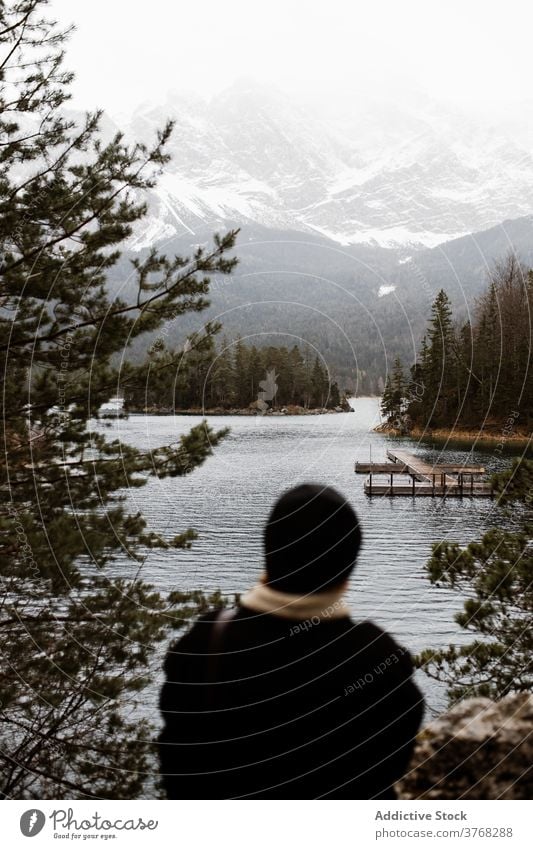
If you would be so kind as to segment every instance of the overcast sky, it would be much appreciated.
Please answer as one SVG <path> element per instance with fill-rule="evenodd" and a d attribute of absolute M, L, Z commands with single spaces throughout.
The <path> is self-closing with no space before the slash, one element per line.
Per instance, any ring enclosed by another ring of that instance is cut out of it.
<path fill-rule="evenodd" d="M 163 102 L 169 89 L 180 89 L 211 95 L 244 75 L 307 95 L 341 89 L 371 92 L 394 87 L 403 91 L 422 90 L 461 107 L 502 110 L 530 98 L 532 9 L 528 0 L 509 0 L 496 2 L 472 0 L 366 0 L 324 0 L 268 0 L 260 3 L 249 0 L 141 0 L 51 0 L 51 10 L 62 23 L 76 23 L 77 29 L 68 48 L 67 66 L 76 72 L 75 105 L 85 108 L 102 106 L 115 115 L 128 112 L 144 101 Z"/>

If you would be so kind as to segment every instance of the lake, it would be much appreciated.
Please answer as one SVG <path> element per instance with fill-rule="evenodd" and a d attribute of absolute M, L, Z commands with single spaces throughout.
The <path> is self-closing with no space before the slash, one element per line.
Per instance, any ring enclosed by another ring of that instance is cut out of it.
<path fill-rule="evenodd" d="M 363 530 L 363 544 L 347 596 L 354 618 L 371 618 L 413 652 L 428 647 L 443 647 L 452 641 L 465 642 L 465 636 L 454 622 L 454 614 L 461 608 L 461 600 L 454 592 L 430 586 L 424 570 L 433 542 L 445 539 L 466 543 L 479 537 L 489 526 L 507 521 L 503 513 L 491 499 L 460 499 L 367 497 L 363 491 L 364 476 L 354 475 L 354 460 L 385 460 L 388 438 L 372 430 L 380 422 L 378 398 L 351 399 L 356 412 L 305 416 L 209 416 L 209 424 L 215 429 L 231 427 L 230 433 L 203 466 L 185 478 L 150 480 L 146 486 L 127 494 L 131 511 L 141 510 L 148 520 L 150 528 L 170 537 L 191 526 L 200 534 L 190 551 L 148 551 L 142 576 L 161 590 L 220 589 L 226 593 L 241 592 L 254 582 L 262 570 L 262 529 L 272 503 L 284 489 L 304 481 L 324 483 L 338 488 L 358 512 Z M 138 447 L 153 448 L 175 440 L 202 417 L 134 415 L 113 421 L 106 433 Z M 468 450 L 444 450 L 396 438 L 395 445 L 421 454 L 427 459 L 454 462 L 467 458 L 494 471 L 509 465 L 510 459 L 483 451 L 468 454 Z M 418 673 L 420 682 L 432 710 L 442 709 L 446 702 L 444 689 Z M 112 568 L 117 575 L 134 574 L 138 567 L 125 558 L 118 558 Z"/>

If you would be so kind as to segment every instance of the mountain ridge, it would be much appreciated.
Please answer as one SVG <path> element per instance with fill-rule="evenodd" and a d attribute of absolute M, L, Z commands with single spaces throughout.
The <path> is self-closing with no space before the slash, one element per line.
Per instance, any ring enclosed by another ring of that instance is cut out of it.
<path fill-rule="evenodd" d="M 503 125 L 486 125 L 452 112 L 437 113 L 424 103 L 411 110 L 394 105 L 352 110 L 350 118 L 322 114 L 279 91 L 247 80 L 236 84 L 210 100 L 173 93 L 164 105 L 144 107 L 135 112 L 125 130 L 128 137 L 147 141 L 168 117 L 177 122 L 168 148 L 173 160 L 165 168 L 151 198 L 149 220 L 136 233 L 132 246 L 139 249 L 153 241 L 188 232 L 192 235 L 205 226 L 222 227 L 229 220 L 244 224 L 319 233 L 343 245 L 366 244 L 383 247 L 428 248 L 533 212 L 533 160 L 529 138 L 514 139 Z"/>

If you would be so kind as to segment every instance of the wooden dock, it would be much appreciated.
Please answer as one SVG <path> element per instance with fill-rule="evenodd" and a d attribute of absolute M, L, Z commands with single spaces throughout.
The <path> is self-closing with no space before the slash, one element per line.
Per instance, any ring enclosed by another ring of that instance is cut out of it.
<path fill-rule="evenodd" d="M 478 465 L 452 464 L 443 464 L 431 465 L 415 455 L 402 449 L 389 449 L 386 454 L 391 462 L 385 463 L 355 463 L 356 474 L 369 474 L 364 484 L 364 490 L 367 495 L 445 497 L 492 497 L 493 493 L 491 484 L 477 479 L 485 473 L 485 467 Z M 383 481 L 384 476 L 388 476 L 388 481 Z M 403 480 L 398 480 L 398 476 L 402 476 Z"/>

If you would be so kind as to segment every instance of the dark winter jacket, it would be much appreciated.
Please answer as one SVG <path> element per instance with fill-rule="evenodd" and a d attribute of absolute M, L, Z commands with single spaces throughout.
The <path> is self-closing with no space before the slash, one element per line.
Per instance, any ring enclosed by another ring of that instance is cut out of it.
<path fill-rule="evenodd" d="M 413 680 L 410 654 L 372 622 L 354 623 L 347 615 L 336 619 L 297 621 L 241 607 L 224 629 L 215 655 L 213 651 L 213 622 L 216 612 L 205 615 L 170 649 L 165 662 L 166 681 L 161 692 L 160 704 L 164 725 L 158 743 L 164 785 L 168 798 L 275 798 L 298 799 L 333 798 L 395 798 L 392 784 L 404 774 L 423 713 L 423 699 Z"/>

